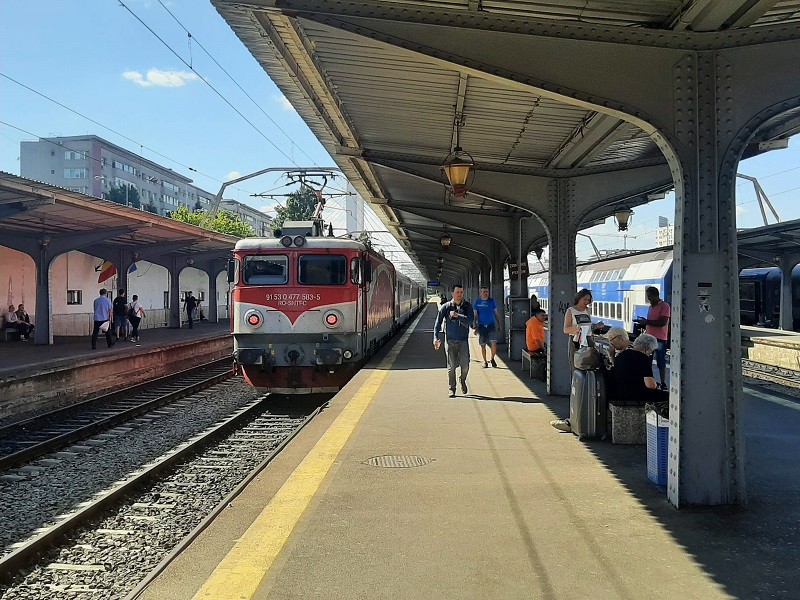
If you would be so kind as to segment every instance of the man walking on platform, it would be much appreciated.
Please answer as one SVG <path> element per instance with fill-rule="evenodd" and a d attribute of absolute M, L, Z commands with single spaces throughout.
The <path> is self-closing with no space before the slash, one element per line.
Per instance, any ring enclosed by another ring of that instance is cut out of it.
<path fill-rule="evenodd" d="M 104 288 L 99 290 L 99 297 L 94 300 L 93 306 L 94 316 L 93 315 L 94 323 L 91 341 L 91 348 L 96 349 L 97 338 L 102 326 L 106 324 L 106 328 L 104 332 L 108 347 L 111 348 L 114 344 L 112 337 L 113 309 L 111 300 L 107 296 L 107 290 Z"/>
<path fill-rule="evenodd" d="M 671 315 L 671 309 L 668 303 L 660 299 L 659 289 L 650 285 L 645 291 L 646 297 L 650 305 L 647 318 L 638 318 L 638 324 L 645 328 L 645 333 L 654 336 L 659 344 L 654 354 L 660 377 L 660 387 L 666 390 L 666 355 L 669 336 L 669 322 Z"/>
<path fill-rule="evenodd" d="M 470 326 L 474 319 L 473 308 L 468 301 L 464 300 L 464 289 L 459 283 L 453 286 L 453 299 L 440 306 L 434 328 L 434 347 L 437 351 L 441 345 L 441 331 L 443 320 L 445 324 L 445 348 L 447 360 L 449 386 L 450 392 L 449 397 L 456 397 L 456 368 L 460 366 L 460 379 L 462 392 L 467 395 L 468 391 L 466 380 L 469 369 L 469 345 L 468 338 Z"/>
<path fill-rule="evenodd" d="M 502 336 L 502 321 L 497 309 L 497 305 L 494 299 L 489 297 L 489 287 L 481 287 L 480 292 L 480 297 L 474 304 L 474 316 L 477 323 L 477 329 L 484 366 L 484 368 L 488 367 L 486 352 L 486 347 L 489 343 L 491 352 L 490 360 L 492 367 L 498 367 L 495 359 L 497 348 L 498 331 Z"/>

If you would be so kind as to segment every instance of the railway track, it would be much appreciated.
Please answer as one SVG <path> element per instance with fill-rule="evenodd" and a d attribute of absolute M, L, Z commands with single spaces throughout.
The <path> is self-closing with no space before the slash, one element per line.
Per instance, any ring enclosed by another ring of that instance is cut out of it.
<path fill-rule="evenodd" d="M 767 381 L 794 388 L 800 388 L 800 371 L 778 367 L 744 359 L 742 361 L 742 374 L 753 378 Z"/>
<path fill-rule="evenodd" d="M 0 427 L 0 472 L 28 463 L 37 458 L 97 433 L 111 428 L 224 380 L 232 376 L 229 360 L 223 359 L 171 375 L 126 388 L 28 419 Z"/>
<path fill-rule="evenodd" d="M 39 529 L 33 537 L 12 545 L 12 551 L 0 559 L 0 597 L 7 598 L 54 598 L 89 593 L 98 598 L 119 598 L 129 593 L 150 574 L 165 567 L 272 459 L 320 409 L 304 414 L 273 414 L 265 397 L 249 401 L 229 416 L 124 477 L 47 526 Z"/>

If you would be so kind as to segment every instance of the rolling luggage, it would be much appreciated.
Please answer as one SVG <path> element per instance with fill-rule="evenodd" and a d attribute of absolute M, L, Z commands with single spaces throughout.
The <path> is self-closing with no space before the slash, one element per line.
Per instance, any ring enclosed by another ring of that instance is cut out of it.
<path fill-rule="evenodd" d="M 601 371 L 575 369 L 573 375 L 570 399 L 570 426 L 574 434 L 581 439 L 588 437 L 595 437 L 604 438 L 607 434 L 608 409 L 604 375 Z"/>

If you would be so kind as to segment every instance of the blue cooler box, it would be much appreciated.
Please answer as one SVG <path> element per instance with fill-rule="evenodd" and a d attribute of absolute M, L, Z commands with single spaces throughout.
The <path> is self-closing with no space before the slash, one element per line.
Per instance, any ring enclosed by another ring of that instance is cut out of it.
<path fill-rule="evenodd" d="M 660 416 L 653 410 L 648 410 L 646 414 L 647 460 L 647 478 L 659 486 L 667 486 L 669 430 L 669 420 Z"/>

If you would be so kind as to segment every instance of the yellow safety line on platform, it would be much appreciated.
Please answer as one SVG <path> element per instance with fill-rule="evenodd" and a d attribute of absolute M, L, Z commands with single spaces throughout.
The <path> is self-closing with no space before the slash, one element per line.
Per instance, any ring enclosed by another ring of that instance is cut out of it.
<path fill-rule="evenodd" d="M 193 599 L 238 599 L 245 600 L 251 598 L 274 563 L 299 520 L 323 482 L 329 470 L 352 433 L 377 392 L 399 353 L 422 317 L 423 311 L 373 372 L 314 447 L 290 476 L 277 493 L 230 551 L 195 595 Z"/>

